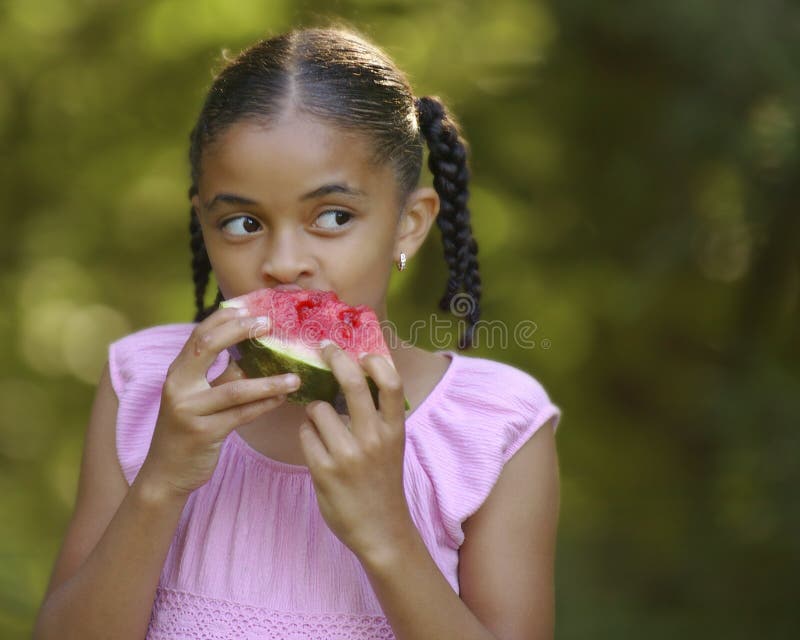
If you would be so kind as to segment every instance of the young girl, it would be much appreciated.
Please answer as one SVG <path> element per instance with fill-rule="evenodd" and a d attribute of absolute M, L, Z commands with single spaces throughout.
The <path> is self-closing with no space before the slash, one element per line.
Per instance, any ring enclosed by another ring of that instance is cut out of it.
<path fill-rule="evenodd" d="M 358 364 L 332 344 L 323 353 L 344 390 L 347 415 L 320 401 L 302 407 L 283 400 L 300 382 L 279 376 L 248 380 L 229 357 L 226 348 L 252 335 L 256 320 L 219 307 L 219 301 L 265 287 L 334 290 L 348 305 L 367 304 L 387 322 L 386 294 L 394 263 L 402 271 L 424 242 L 434 220 L 440 228 L 450 277 L 441 307 L 466 294 L 474 304 L 459 347 L 469 348 L 478 314 L 480 282 L 467 205 L 467 147 L 454 120 L 436 97 L 415 97 L 407 80 L 384 53 L 350 28 L 302 28 L 255 44 L 227 64 L 214 81 L 191 135 L 191 242 L 197 312 L 194 322 L 150 327 L 111 343 L 88 426 L 75 509 L 36 623 L 36 639 L 397 638 L 401 640 L 526 640 L 552 637 L 554 621 L 554 559 L 559 496 L 554 434 L 561 412 L 535 378 L 509 365 L 448 350 L 431 352 L 390 340 L 394 368 L 379 356 L 364 356 Z M 435 188 L 418 187 L 425 141 Z M 206 309 L 203 298 L 212 269 L 219 287 L 215 303 Z M 379 408 L 373 404 L 364 376 L 372 376 L 379 388 Z"/>

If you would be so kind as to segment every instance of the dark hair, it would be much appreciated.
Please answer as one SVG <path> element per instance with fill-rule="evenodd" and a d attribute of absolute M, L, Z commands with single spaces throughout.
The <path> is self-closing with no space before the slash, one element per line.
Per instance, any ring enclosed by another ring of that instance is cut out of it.
<path fill-rule="evenodd" d="M 449 277 L 439 308 L 455 312 L 466 320 L 466 330 L 459 338 L 459 349 L 471 348 L 474 327 L 479 318 L 481 287 L 477 257 L 478 246 L 472 235 L 468 205 L 468 181 L 467 144 L 461 135 L 459 125 L 437 96 L 415 98 L 408 80 L 385 53 L 351 28 L 332 27 L 295 29 L 269 39 L 259 41 L 242 51 L 217 73 L 190 136 L 189 160 L 191 176 L 190 199 L 198 192 L 202 151 L 232 124 L 244 120 L 269 125 L 289 106 L 343 129 L 363 133 L 371 143 L 372 161 L 377 164 L 390 162 L 397 178 L 401 204 L 418 185 L 423 157 L 423 137 L 429 148 L 428 166 L 433 175 L 433 185 L 440 198 L 440 210 L 436 220 L 441 231 Z M 196 211 L 192 206 L 190 224 L 193 278 L 195 287 L 196 323 L 211 314 L 223 299 L 220 289 L 212 306 L 203 306 L 211 269 Z M 452 300 L 463 289 L 470 298 Z M 461 301 L 467 312 L 455 305 Z"/>

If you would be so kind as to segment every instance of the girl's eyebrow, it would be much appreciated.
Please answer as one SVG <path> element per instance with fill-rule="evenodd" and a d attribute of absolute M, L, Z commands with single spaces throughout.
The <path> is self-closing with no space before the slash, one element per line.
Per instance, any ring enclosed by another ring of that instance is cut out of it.
<path fill-rule="evenodd" d="M 360 190 L 350 186 L 345 183 L 334 183 L 324 185 L 301 196 L 299 201 L 303 201 L 324 196 L 334 192 L 356 198 L 360 198 L 366 196 L 366 193 Z"/>
<path fill-rule="evenodd" d="M 332 193 L 336 193 L 355 198 L 361 198 L 367 195 L 362 191 L 343 183 L 334 183 L 321 186 L 301 196 L 298 200 L 303 201 L 321 197 Z M 225 203 L 235 205 L 260 205 L 257 201 L 239 195 L 228 193 L 219 193 L 206 203 L 205 207 L 207 211 L 212 211 L 218 204 Z"/>
<path fill-rule="evenodd" d="M 258 205 L 257 201 L 241 196 L 228 193 L 219 193 L 206 203 L 205 207 L 207 211 L 211 211 L 219 205 L 225 203 L 235 205 Z"/>

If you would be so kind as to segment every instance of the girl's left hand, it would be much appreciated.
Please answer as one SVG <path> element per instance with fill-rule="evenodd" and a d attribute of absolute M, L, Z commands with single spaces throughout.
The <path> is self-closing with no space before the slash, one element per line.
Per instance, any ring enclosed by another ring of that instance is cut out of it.
<path fill-rule="evenodd" d="M 336 345 L 331 343 L 323 348 L 322 353 L 342 388 L 350 415 L 339 415 L 330 403 L 316 400 L 306 406 L 307 420 L 301 424 L 299 431 L 300 444 L 313 479 L 321 514 L 334 534 L 362 560 L 377 554 L 409 533 L 413 525 L 404 491 L 403 472 L 405 437 L 405 417 L 403 385 L 398 373 L 385 358 L 377 354 L 369 354 L 360 359 L 361 367 Z M 375 408 L 365 377 L 365 371 L 379 388 L 379 409 Z"/>

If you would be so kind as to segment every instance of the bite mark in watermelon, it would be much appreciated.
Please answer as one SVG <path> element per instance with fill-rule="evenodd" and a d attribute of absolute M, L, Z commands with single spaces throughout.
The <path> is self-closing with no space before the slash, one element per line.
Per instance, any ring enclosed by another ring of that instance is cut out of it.
<path fill-rule="evenodd" d="M 266 334 L 249 338 L 228 349 L 231 356 L 248 377 L 270 376 L 293 372 L 299 376 L 301 383 L 300 389 L 287 395 L 287 401 L 299 404 L 306 404 L 314 400 L 331 402 L 340 412 L 346 410 L 340 385 L 322 356 L 320 343 L 326 339 L 335 343 L 357 363 L 359 353 L 366 352 L 380 354 L 394 366 L 376 314 L 368 305 L 350 306 L 341 301 L 334 292 L 313 290 L 278 290 L 267 288 L 254 291 L 222 302 L 221 307 L 246 308 L 251 317 L 268 317 L 269 327 Z M 370 377 L 365 377 L 376 408 L 378 405 L 378 387 Z M 410 404 L 404 398 L 406 411 Z"/>

